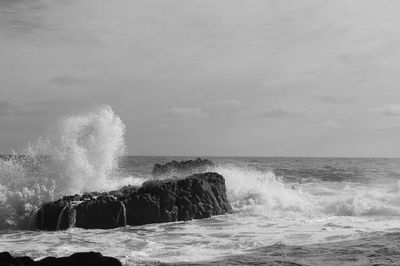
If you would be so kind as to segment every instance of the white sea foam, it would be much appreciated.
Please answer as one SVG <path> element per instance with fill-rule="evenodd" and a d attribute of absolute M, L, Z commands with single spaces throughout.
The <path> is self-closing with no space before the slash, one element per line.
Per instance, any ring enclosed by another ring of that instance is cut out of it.
<path fill-rule="evenodd" d="M 235 211 L 270 216 L 296 214 L 303 217 L 318 216 L 400 216 L 400 191 L 394 187 L 392 183 L 382 182 L 379 184 L 372 183 L 364 184 L 359 183 L 327 182 L 318 181 L 305 183 L 293 183 L 285 182 L 282 178 L 278 177 L 271 171 L 260 171 L 252 169 L 240 168 L 232 166 L 225 166 L 214 169 L 225 177 L 228 197 Z"/>
<path fill-rule="evenodd" d="M 380 185 L 374 184 L 365 185 L 361 184 L 355 184 L 349 185 L 341 189 L 336 188 L 330 196 L 322 197 L 318 198 L 319 202 L 318 203 L 321 207 L 321 211 L 325 213 L 340 216 L 400 216 L 400 192 L 392 189 L 390 182 L 389 184 Z"/>
<path fill-rule="evenodd" d="M 126 184 L 140 184 L 144 180 L 131 177 L 121 176 L 115 171 L 118 163 L 118 158 L 125 153 L 124 135 L 126 126 L 108 105 L 88 112 L 71 115 L 58 120 L 48 134 L 34 144 L 30 145 L 25 151 L 26 157 L 15 156 L 6 160 L 0 160 L 0 228 L 12 226 L 20 226 L 25 223 L 27 218 L 42 202 L 54 199 L 66 194 L 80 193 L 90 191 L 101 191 L 115 189 Z"/>
<path fill-rule="evenodd" d="M 52 199 L 53 197 L 56 186 L 54 180 L 51 180 L 47 177 L 30 177 L 29 173 L 24 165 L 29 165 L 31 161 L 25 158 L 14 157 L 8 160 L 0 160 L 0 228 L 17 227 L 26 222 L 32 212 L 34 212 L 41 202 Z"/>
<path fill-rule="evenodd" d="M 286 184 L 271 171 L 259 171 L 251 169 L 239 168 L 231 166 L 219 167 L 214 170 L 224 176 L 226 180 L 227 193 L 229 201 L 231 202 L 235 211 L 248 211 L 260 214 L 272 215 L 283 212 L 304 212 L 313 207 L 307 195 L 300 190 L 293 189 L 290 185 Z"/>

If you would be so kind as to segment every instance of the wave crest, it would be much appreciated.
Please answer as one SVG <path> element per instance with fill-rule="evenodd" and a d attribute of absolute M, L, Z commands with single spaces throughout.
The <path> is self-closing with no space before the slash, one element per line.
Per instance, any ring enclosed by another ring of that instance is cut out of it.
<path fill-rule="evenodd" d="M 230 166 L 218 167 L 214 170 L 225 177 L 228 197 L 235 211 L 242 212 L 250 212 L 267 215 L 272 215 L 279 214 L 283 212 L 305 212 L 312 207 L 308 198 L 301 190 L 293 189 L 290 185 L 285 183 L 271 171 L 261 171 Z"/>
<path fill-rule="evenodd" d="M 80 193 L 95 190 L 100 191 L 113 189 L 120 185 L 113 177 L 118 163 L 118 158 L 125 153 L 124 135 L 126 126 L 108 105 L 85 113 L 68 116 L 59 120 L 50 132 L 47 137 L 41 139 L 35 144 L 28 147 L 25 152 L 26 156 L 19 156 L 15 155 L 8 158 L 0 159 L 0 228 L 14 226 L 19 227 L 27 222 L 30 216 L 42 202 L 52 200 L 66 194 Z"/>

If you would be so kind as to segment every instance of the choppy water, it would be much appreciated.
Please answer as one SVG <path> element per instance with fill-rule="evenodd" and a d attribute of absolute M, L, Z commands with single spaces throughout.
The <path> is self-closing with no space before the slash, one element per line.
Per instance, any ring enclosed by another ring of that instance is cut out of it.
<path fill-rule="evenodd" d="M 225 177 L 228 196 L 235 213 L 201 220 L 120 228 L 111 230 L 87 230 L 72 228 L 66 231 L 46 232 L 28 230 L 31 214 L 41 203 L 69 193 L 81 193 L 85 191 L 114 189 L 129 183 L 140 184 L 149 178 L 153 165 L 170 161 L 192 159 L 179 157 L 119 157 L 123 151 L 124 125 L 108 106 L 86 114 L 74 115 L 60 120 L 57 129 L 47 137 L 27 149 L 28 157 L 0 158 L 0 250 L 7 250 L 16 255 L 28 255 L 35 258 L 68 255 L 74 252 L 94 250 L 119 258 L 125 265 L 169 263 L 271 264 L 340 265 L 400 265 L 400 159 L 298 158 L 207 158 L 218 164 L 214 170 Z"/>
<path fill-rule="evenodd" d="M 218 164 L 216 171 L 224 175 L 230 200 L 235 210 L 233 214 L 214 217 L 210 219 L 122 228 L 111 230 L 86 230 L 74 228 L 63 232 L 43 232 L 5 229 L 1 231 L 0 242 L 0 249 L 10 251 L 16 254 L 25 254 L 38 258 L 51 255 L 60 256 L 83 250 L 96 250 L 108 255 L 116 256 L 128 265 L 163 262 L 168 263 L 222 263 L 237 264 L 294 262 L 309 265 L 361 265 L 381 263 L 394 265 L 400 263 L 400 191 L 398 187 L 400 159 L 324 159 L 302 158 L 209 158 Z M 119 169 L 121 173 L 142 180 L 149 177 L 153 164 L 189 158 L 137 157 L 125 157 Z"/>

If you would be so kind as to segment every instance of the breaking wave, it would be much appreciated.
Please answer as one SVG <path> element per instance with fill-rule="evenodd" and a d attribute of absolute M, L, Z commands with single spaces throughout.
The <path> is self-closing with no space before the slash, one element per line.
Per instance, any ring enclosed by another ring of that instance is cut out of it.
<path fill-rule="evenodd" d="M 288 181 L 281 177 L 277 176 L 271 171 L 260 171 L 252 169 L 248 169 L 241 167 L 225 166 L 214 169 L 225 177 L 228 197 L 235 211 L 247 214 L 270 216 L 280 216 L 285 217 L 294 215 L 303 217 L 364 216 L 400 216 L 400 190 L 396 184 L 387 180 L 378 184 L 374 183 L 350 182 L 327 182 L 315 180 L 307 183 Z"/>
<path fill-rule="evenodd" d="M 284 183 L 282 179 L 274 175 L 274 173 L 270 171 L 261 171 L 249 169 L 233 167 L 220 167 L 214 170 L 225 177 L 227 190 L 228 199 L 231 203 L 235 211 L 252 212 L 259 214 L 263 214 L 270 215 L 274 213 L 285 212 L 303 212 L 310 209 L 311 205 L 307 195 L 298 190 L 292 189 L 290 185 Z"/>
<path fill-rule="evenodd" d="M 109 184 L 109 178 L 117 166 L 118 158 L 125 154 L 125 146 L 124 142 L 125 126 L 121 119 L 112 111 L 111 107 L 107 106 L 86 113 L 69 116 L 61 120 L 46 139 L 40 139 L 36 145 L 30 145 L 27 151 L 28 156 L 34 158 L 38 158 L 38 156 L 47 156 L 46 167 L 46 172 L 51 175 L 56 184 L 56 192 L 65 193 L 80 193 L 84 191 L 102 190 L 108 188 Z"/>
<path fill-rule="evenodd" d="M 122 121 L 108 105 L 86 112 L 67 116 L 57 121 L 47 135 L 27 147 L 23 155 L 4 156 L 0 158 L 0 228 L 26 228 L 29 224 L 29 219 L 42 203 L 59 198 L 64 195 L 94 191 L 108 191 L 128 184 L 139 185 L 147 178 L 136 178 L 122 172 L 118 166 L 119 158 L 125 154 L 124 136 L 126 128 Z M 381 180 L 377 183 L 364 182 L 360 177 L 356 182 L 349 182 L 345 179 L 337 178 L 338 171 L 334 169 L 324 169 L 324 179 L 310 178 L 305 182 L 303 177 L 287 177 L 275 175 L 273 171 L 255 169 L 243 166 L 219 165 L 213 170 L 225 176 L 228 198 L 237 214 L 278 218 L 283 217 L 299 217 L 306 219 L 315 217 L 352 216 L 400 216 L 400 190 L 396 180 Z M 328 170 L 332 170 L 335 181 L 329 181 Z M 313 176 L 311 168 L 306 176 Z M 317 175 L 321 170 L 315 169 Z"/>
<path fill-rule="evenodd" d="M 24 152 L 25 156 L 17 155 L 3 157 L 0 161 L 0 228 L 26 226 L 29 218 L 42 202 L 54 199 L 66 194 L 80 193 L 90 191 L 101 191 L 113 189 L 121 185 L 121 182 L 131 182 L 133 180 L 121 179 L 117 172 L 118 158 L 125 153 L 124 135 L 126 126 L 108 105 L 88 112 L 69 116 L 60 119 L 50 131 L 48 135 L 28 147 Z"/>

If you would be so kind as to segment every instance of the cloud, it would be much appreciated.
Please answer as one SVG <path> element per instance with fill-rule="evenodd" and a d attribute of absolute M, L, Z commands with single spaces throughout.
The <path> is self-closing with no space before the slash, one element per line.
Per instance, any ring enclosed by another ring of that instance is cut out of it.
<path fill-rule="evenodd" d="M 256 110 L 241 110 L 233 115 L 238 119 L 244 119 L 247 121 L 252 121 L 257 124 L 262 123 L 262 125 L 270 124 L 274 124 L 278 121 L 281 121 L 286 119 L 295 118 L 303 118 L 301 117 L 307 118 L 308 114 L 305 112 L 286 105 L 272 105 L 262 109 Z"/>
<path fill-rule="evenodd" d="M 45 110 L 43 109 L 25 109 L 19 108 L 14 111 L 14 115 L 25 116 L 37 116 L 50 114 Z"/>
<path fill-rule="evenodd" d="M 31 116 L 40 115 L 59 114 L 64 113 L 68 110 L 67 106 L 69 105 L 74 106 L 71 104 L 66 103 L 68 102 L 58 101 L 48 101 L 42 100 L 44 101 L 32 101 L 28 102 L 23 106 L 19 107 L 15 112 L 16 115 Z"/>
<path fill-rule="evenodd" d="M 171 126 L 167 124 L 162 124 L 158 125 L 158 128 L 162 130 L 170 130 L 171 128 Z"/>
<path fill-rule="evenodd" d="M 329 128 L 335 128 L 340 127 L 340 124 L 334 121 L 324 121 L 320 124 L 324 127 Z"/>
<path fill-rule="evenodd" d="M 200 119 L 208 117 L 207 113 L 200 109 L 193 108 L 173 107 L 172 108 L 165 110 L 164 113 L 166 117 L 174 118 L 178 119 L 189 120 L 196 119 Z"/>
<path fill-rule="evenodd" d="M 7 30 L 4 29 L 0 30 L 0 34 L 14 34 L 29 33 L 35 30 L 39 29 L 43 27 L 43 11 L 48 8 L 43 4 L 43 1 L 24 1 L 6 0 L 2 0 L 0 3 L 0 20 Z M 10 12 L 11 9 L 14 12 Z"/>
<path fill-rule="evenodd" d="M 87 77 L 80 77 L 69 75 L 63 75 L 52 78 L 50 81 L 50 83 L 55 84 L 61 86 L 66 86 L 83 85 L 87 85 L 93 83 L 94 79 L 95 78 Z"/>
<path fill-rule="evenodd" d="M 15 107 L 12 103 L 5 101 L 1 101 L 0 104 L 0 116 L 8 115 L 12 113 L 13 113 L 13 112 L 15 108 Z"/>
<path fill-rule="evenodd" d="M 382 107 L 372 109 L 379 114 L 386 116 L 400 116 L 400 105 L 385 105 Z"/>
<path fill-rule="evenodd" d="M 33 106 L 38 107 L 36 106 L 43 107 L 55 107 L 60 106 L 60 102 L 56 101 L 30 101 L 25 104 L 29 106 Z"/>
<path fill-rule="evenodd" d="M 311 120 L 310 118 L 309 123 L 310 123 L 326 128 L 337 128 L 341 126 L 340 124 L 335 121 L 331 120 L 312 119 Z"/>
<path fill-rule="evenodd" d="M 273 88 L 291 86 L 295 85 L 297 86 L 300 84 L 310 83 L 314 82 L 318 80 L 318 78 L 316 75 L 309 73 L 304 73 L 302 74 L 288 76 L 280 78 L 273 79 L 269 79 L 264 82 L 264 87 L 267 88 Z"/>
<path fill-rule="evenodd" d="M 339 97 L 328 95 L 324 95 L 317 98 L 322 102 L 326 103 L 339 104 L 346 104 L 354 102 L 354 100 L 349 98 L 345 98 Z"/>
<path fill-rule="evenodd" d="M 40 110 L 25 108 L 21 106 L 17 105 L 7 101 L 4 101 L 0 102 L 0 116 L 11 115 L 19 115 L 23 116 L 36 115 L 41 115 L 42 113 Z"/>
<path fill-rule="evenodd" d="M 288 106 L 283 105 L 280 105 L 276 106 L 270 106 L 259 112 L 258 112 L 257 116 L 265 118 L 280 118 L 291 117 L 300 116 L 304 115 L 304 113 L 296 110 Z"/>
<path fill-rule="evenodd" d="M 10 115 L 19 116 L 36 116 L 52 114 L 57 113 L 64 113 L 66 110 L 66 103 L 55 101 L 39 101 L 35 102 L 35 101 L 28 102 L 25 104 L 16 104 L 6 101 L 0 101 L 0 116 Z"/>
<path fill-rule="evenodd" d="M 241 102 L 237 100 L 233 99 L 227 99 L 223 100 L 219 100 L 210 102 L 208 102 L 205 104 L 206 108 L 217 109 L 239 109 L 243 106 Z"/>

